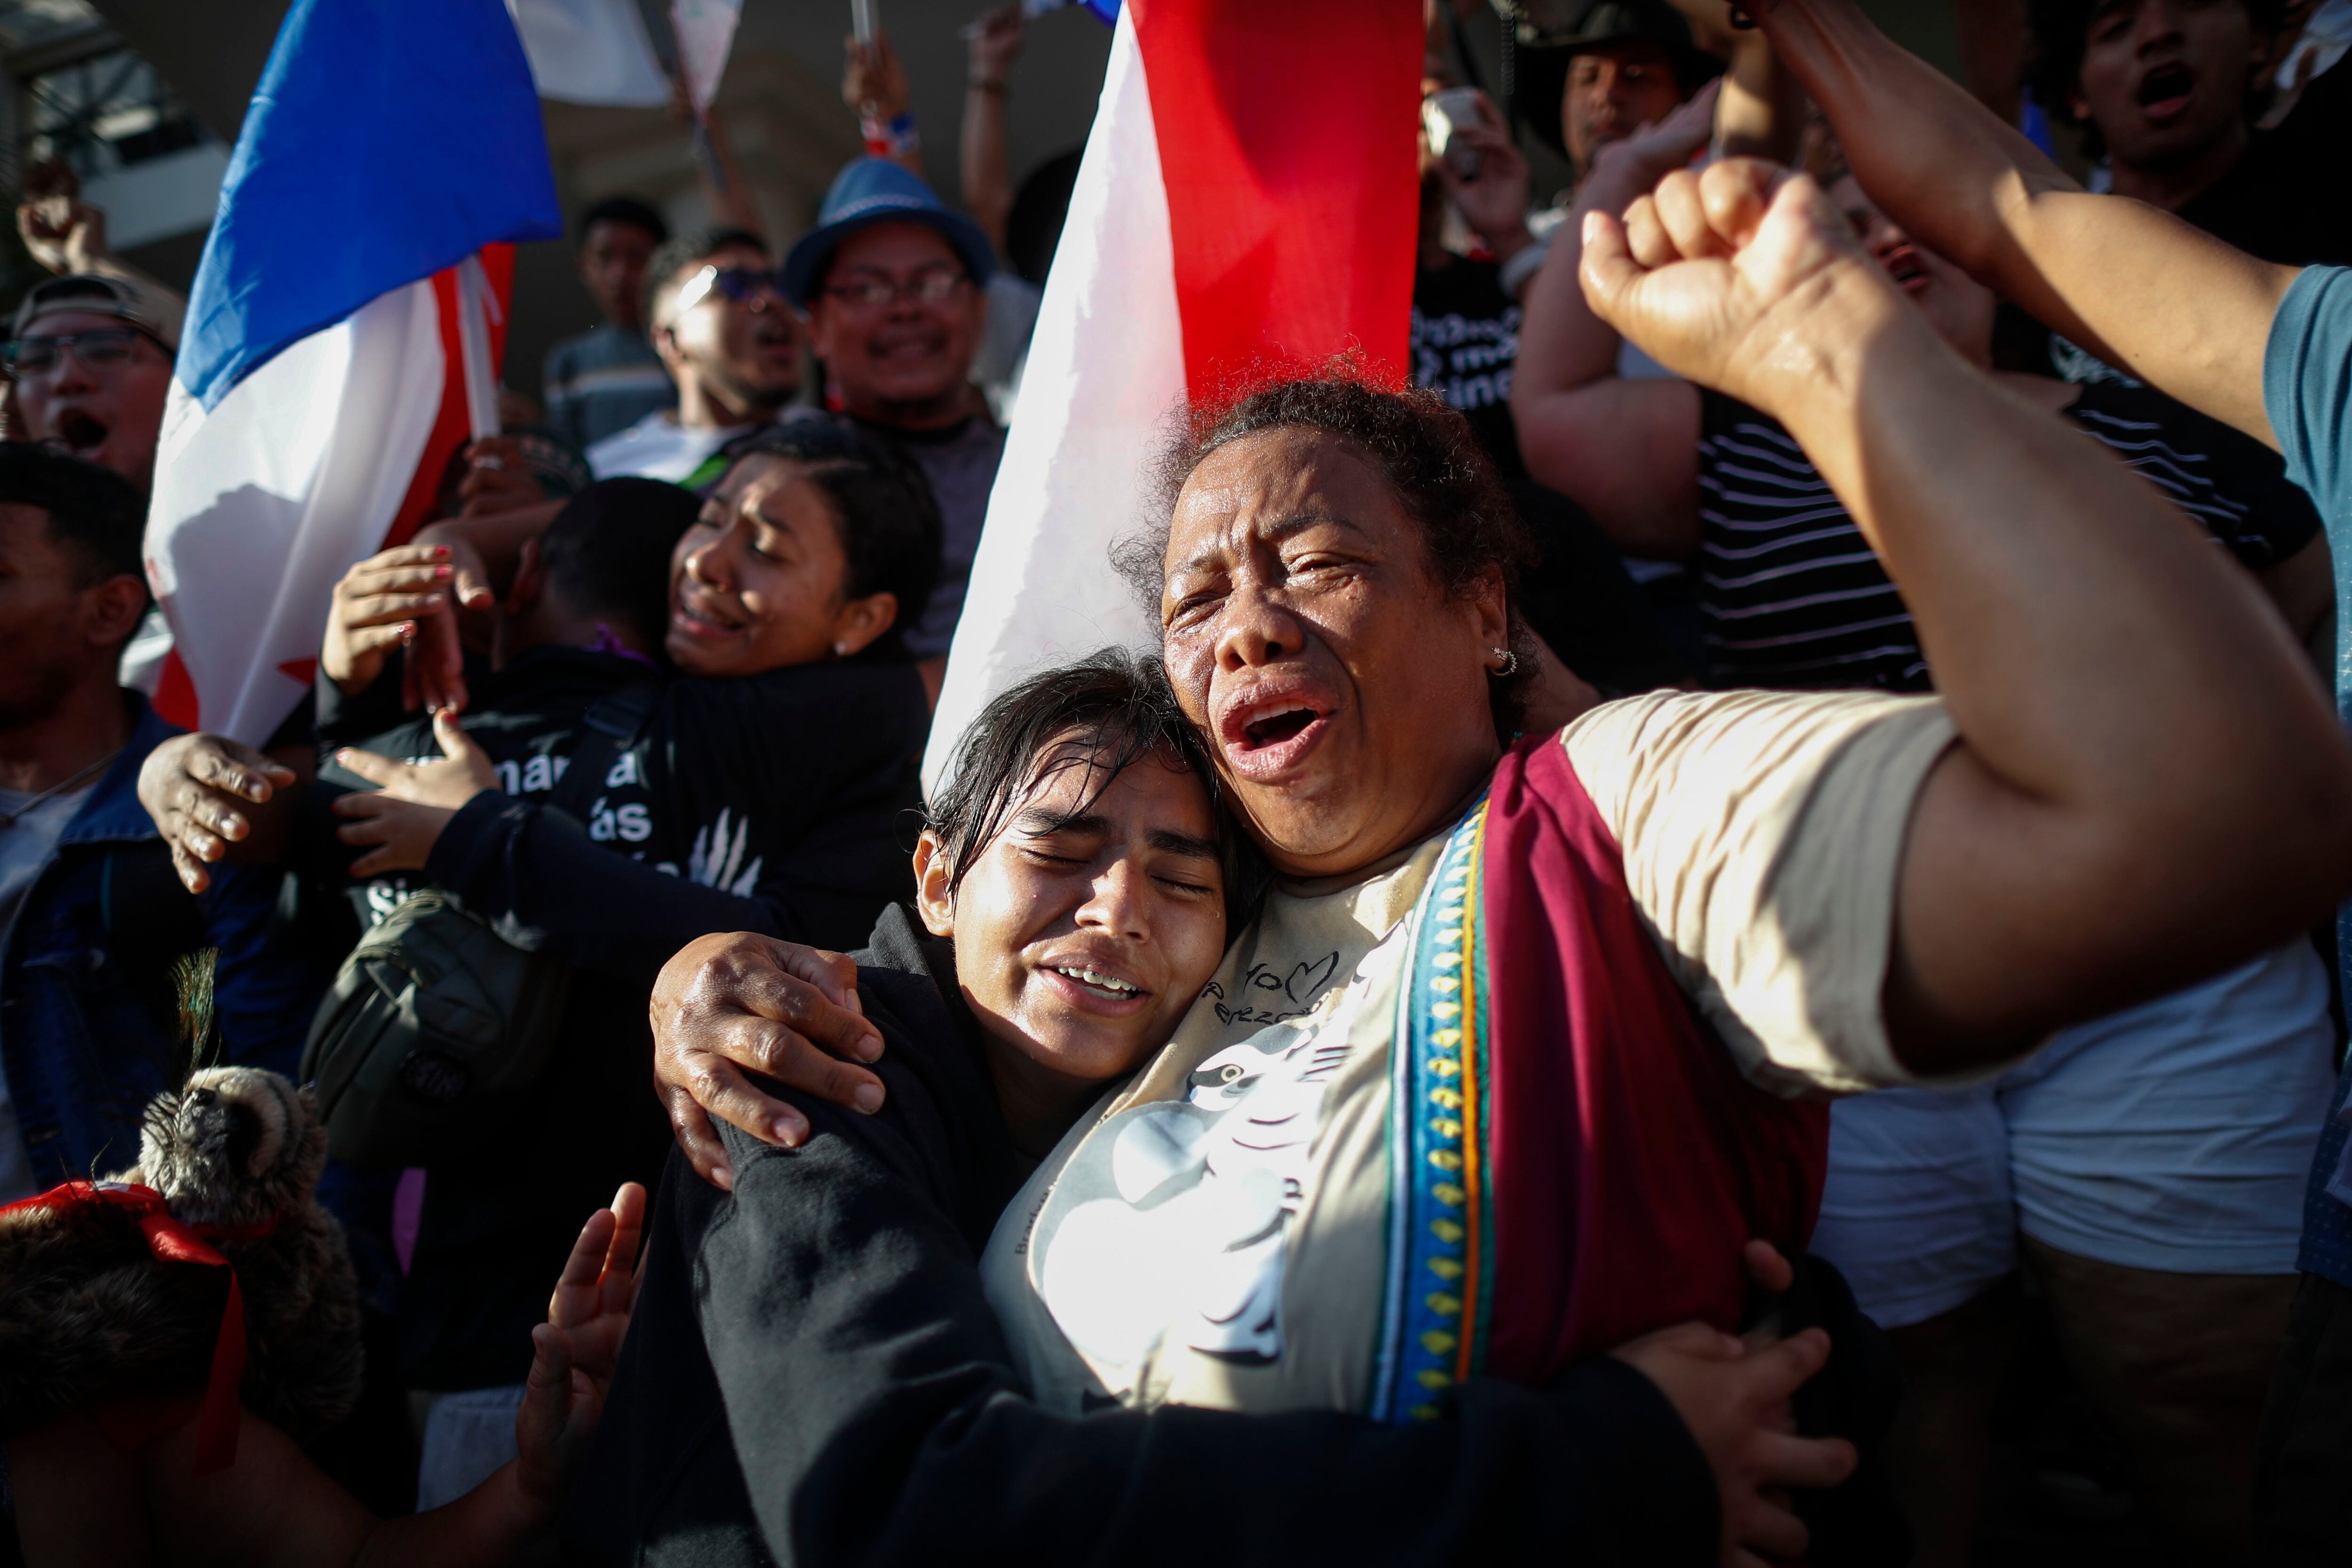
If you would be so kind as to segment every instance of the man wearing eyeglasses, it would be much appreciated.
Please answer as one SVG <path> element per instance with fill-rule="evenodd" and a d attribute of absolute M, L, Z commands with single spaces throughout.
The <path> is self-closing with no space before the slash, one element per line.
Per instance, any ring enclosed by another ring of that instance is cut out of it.
<path fill-rule="evenodd" d="M 648 268 L 649 289 L 645 315 L 649 340 L 677 386 L 677 406 L 651 414 L 587 449 L 588 463 L 597 479 L 632 476 L 660 479 L 699 489 L 713 482 L 725 465 L 718 453 L 728 441 L 783 416 L 802 387 L 802 333 L 772 262 L 760 237 L 738 227 L 709 227 L 679 236 L 662 247 Z"/>
<path fill-rule="evenodd" d="M 806 312 L 812 345 L 824 370 L 826 406 L 897 441 L 925 472 L 942 516 L 944 546 L 938 584 L 907 638 L 935 700 L 1005 439 L 970 377 L 986 322 L 985 284 L 994 268 L 993 248 L 975 222 L 945 205 L 919 176 L 889 160 L 865 157 L 844 168 L 826 195 L 816 227 L 793 246 L 779 276 L 788 298 Z"/>
<path fill-rule="evenodd" d="M 0 349 L 23 423 L 22 437 L 114 471 L 144 493 L 152 484 L 155 451 L 184 308 L 169 293 L 133 278 L 77 274 L 44 280 L 28 292 L 15 317 L 10 338 Z"/>

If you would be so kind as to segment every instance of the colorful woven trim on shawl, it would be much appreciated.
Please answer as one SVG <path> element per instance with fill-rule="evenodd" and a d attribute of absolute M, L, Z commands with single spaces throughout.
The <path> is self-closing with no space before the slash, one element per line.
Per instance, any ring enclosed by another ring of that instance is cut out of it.
<path fill-rule="evenodd" d="M 1388 1273 L 1372 1409 L 1374 1418 L 1401 1423 L 1434 1417 L 1442 1392 L 1481 1368 L 1493 1294 L 1494 1225 L 1487 1159 L 1490 1085 L 1486 1035 L 1486 939 L 1480 870 L 1488 804 L 1483 798 L 1454 832 L 1413 915 L 1410 958 L 1391 1051 L 1391 1188 Z"/>

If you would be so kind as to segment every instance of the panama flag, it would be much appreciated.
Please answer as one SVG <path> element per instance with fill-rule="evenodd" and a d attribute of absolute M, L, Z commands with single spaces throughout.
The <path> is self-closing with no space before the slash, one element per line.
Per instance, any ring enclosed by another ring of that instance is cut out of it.
<path fill-rule="evenodd" d="M 514 241 L 560 237 L 562 222 L 529 63 L 502 0 L 294 0 L 246 118 L 194 283 L 162 433 L 146 540 L 149 577 L 175 636 L 156 700 L 166 718 L 261 744 L 310 688 L 333 584 L 350 564 L 415 532 L 451 455 L 474 435 L 495 431 L 497 372 Z"/>
<path fill-rule="evenodd" d="M 1404 380 L 1417 224 L 1417 123 L 1424 33 L 1421 0 L 1128 0 L 1119 16 L 1104 87 L 1043 301 L 924 763 L 926 786 L 936 787 L 968 722 L 991 698 L 1036 669 L 1109 646 L 1156 643 L 1157 630 L 1108 563 L 1108 547 L 1145 524 L 1150 463 L 1186 399 L 1213 399 L 1276 368 L 1314 368 L 1348 353 L 1375 379 Z"/>

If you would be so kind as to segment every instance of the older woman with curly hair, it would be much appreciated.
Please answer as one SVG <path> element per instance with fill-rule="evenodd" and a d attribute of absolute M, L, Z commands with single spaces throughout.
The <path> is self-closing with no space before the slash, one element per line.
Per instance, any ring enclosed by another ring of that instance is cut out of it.
<path fill-rule="evenodd" d="M 2352 753 L 2290 638 L 2183 518 L 2048 415 L 2004 397 L 1950 350 L 1874 264 L 1811 182 L 1732 161 L 1669 178 L 1625 217 L 1589 219 L 1582 279 L 1596 310 L 1672 370 L 1770 412 L 1796 435 L 1901 585 L 1939 674 L 1940 694 L 1664 692 L 1596 706 L 1555 733 L 1516 733 L 1530 651 L 1512 599 L 1522 537 L 1458 418 L 1418 397 L 1328 379 L 1274 386 L 1198 421 L 1169 459 L 1165 531 L 1142 551 L 1174 692 L 1277 880 L 1165 1047 L 1062 1140 L 1000 1221 L 981 1268 L 1027 1389 L 1049 1411 L 1351 1411 L 1414 1429 L 1476 1410 L 1494 1385 L 1540 1385 L 1626 1338 L 1690 1318 L 1729 1331 L 1747 1321 L 1746 1239 L 1804 1245 L 1825 1163 L 1824 1095 L 1991 1070 L 2061 1026 L 2242 961 L 2318 919 L 2352 883 Z M 719 940 L 675 959 L 656 996 L 659 1068 L 683 1134 L 713 1164 L 693 1092 L 743 1128 L 773 1124 L 712 1062 L 730 1053 L 788 1082 L 813 1070 L 831 1011 L 825 977 L 747 984 Z M 1721 1480 L 1720 1552 L 1803 1552 L 1804 1529 L 1747 1498 L 1704 1424 L 1675 1401 Z M 1193 1494 L 1174 1541 L 1195 1552 L 1222 1500 Z M 939 1439 L 915 1450 L 908 1475 L 978 1458 Z M 1658 1562 L 1693 1555 L 1663 1515 L 1648 1530 Z M 1050 1501 L 1101 1497 L 1076 1480 Z"/>

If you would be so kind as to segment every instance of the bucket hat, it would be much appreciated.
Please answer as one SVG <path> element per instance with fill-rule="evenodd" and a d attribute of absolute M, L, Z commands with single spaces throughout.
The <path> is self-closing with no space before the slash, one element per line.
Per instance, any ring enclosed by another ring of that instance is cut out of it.
<path fill-rule="evenodd" d="M 793 246 L 782 267 L 782 290 L 789 300 L 803 310 L 818 288 L 829 258 L 844 239 L 858 230 L 884 222 L 917 222 L 935 228 L 959 254 L 976 286 L 984 284 L 995 268 L 992 247 L 975 222 L 946 205 L 921 178 L 893 161 L 867 156 L 847 164 L 835 178 L 819 210 L 817 226 Z"/>

